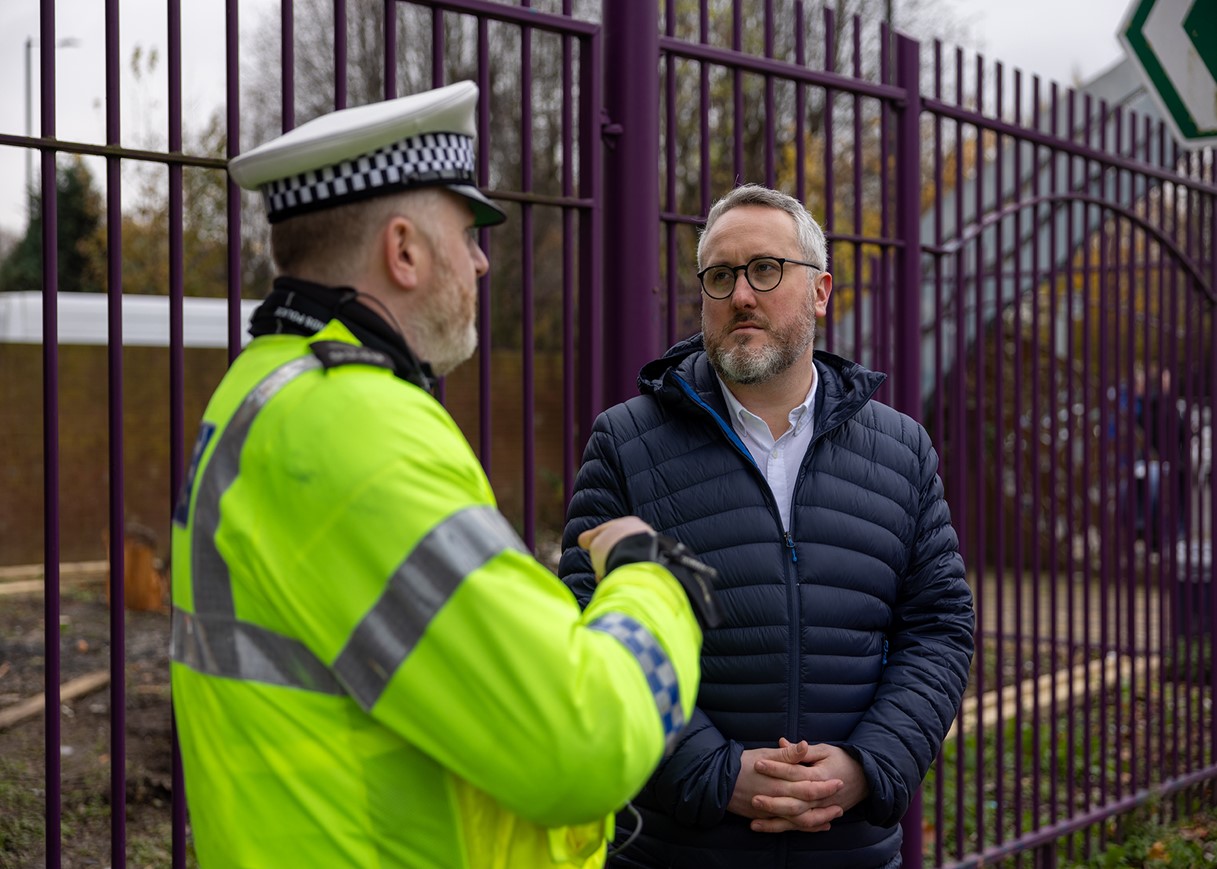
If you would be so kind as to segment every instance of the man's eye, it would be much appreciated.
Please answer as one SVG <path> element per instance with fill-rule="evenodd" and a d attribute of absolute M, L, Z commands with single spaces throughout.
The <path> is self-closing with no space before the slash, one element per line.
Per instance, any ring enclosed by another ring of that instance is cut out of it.
<path fill-rule="evenodd" d="M 724 268 L 711 271 L 707 276 L 708 280 L 713 284 L 718 285 L 722 285 L 733 282 L 734 272 L 729 269 Z"/>

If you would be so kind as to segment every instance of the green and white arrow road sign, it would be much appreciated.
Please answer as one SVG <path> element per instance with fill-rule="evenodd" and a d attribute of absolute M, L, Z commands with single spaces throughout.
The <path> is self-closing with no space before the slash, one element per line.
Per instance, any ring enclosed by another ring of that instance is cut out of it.
<path fill-rule="evenodd" d="M 1138 68 L 1180 143 L 1188 147 L 1199 147 L 1217 143 L 1217 0 L 1134 0 L 1120 29 L 1118 36 L 1133 64 Z"/>

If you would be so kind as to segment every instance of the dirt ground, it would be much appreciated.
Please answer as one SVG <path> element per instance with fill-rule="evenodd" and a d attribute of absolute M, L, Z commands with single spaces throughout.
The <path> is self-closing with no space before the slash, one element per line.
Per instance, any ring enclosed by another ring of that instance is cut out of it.
<path fill-rule="evenodd" d="M 172 759 L 168 613 L 127 611 L 125 620 L 126 740 L 126 865 L 134 869 L 172 865 Z M 61 852 L 63 868 L 111 866 L 111 792 L 110 685 L 106 684 L 61 704 Z M 45 716 L 40 712 L 7 727 L 0 723 L 0 869 L 32 869 L 46 866 L 45 821 Z M 40 590 L 7 595 L 0 580 L 0 715 L 44 691 L 44 603 Z M 60 608 L 60 685 L 89 674 L 110 672 L 110 613 L 105 597 L 104 562 L 99 573 L 63 583 Z M 543 561 L 554 569 L 560 553 L 557 535 L 548 535 L 537 544 Z M 197 866 L 187 841 L 187 867 Z"/>
<path fill-rule="evenodd" d="M 168 656 L 169 618 L 167 613 L 127 612 L 125 621 L 126 737 L 126 865 L 163 867 L 171 864 L 171 809 L 172 763 Z M 102 867 L 111 865 L 111 792 L 110 685 L 105 685 L 60 705 L 62 863 L 63 867 Z M 0 868 L 46 866 L 45 817 L 44 714 L 36 714 L 0 731 Z M 0 596 L 0 712 L 44 691 L 43 597 L 40 593 Z M 68 590 L 62 595 L 60 623 L 61 684 L 86 674 L 110 670 L 110 617 L 102 584 L 90 584 Z"/>

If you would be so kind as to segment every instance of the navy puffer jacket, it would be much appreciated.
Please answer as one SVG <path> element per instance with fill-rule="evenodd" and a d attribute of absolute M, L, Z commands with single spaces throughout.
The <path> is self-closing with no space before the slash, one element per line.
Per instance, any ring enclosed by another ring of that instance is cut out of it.
<path fill-rule="evenodd" d="M 819 380 L 814 408 L 814 435 L 795 486 L 788 537 L 769 487 L 733 428 L 699 335 L 642 369 L 640 395 L 599 415 L 588 442 L 569 512 L 559 573 L 585 605 L 595 586 L 586 552 L 575 544 L 580 532 L 612 517 L 634 514 L 689 546 L 720 573 L 718 594 L 725 624 L 705 633 L 698 707 L 679 743 L 634 802 L 644 819 L 641 835 L 613 865 L 680 867 L 803 867 L 853 869 L 888 866 L 900 852 L 900 819 L 939 749 L 963 694 L 973 649 L 972 599 L 927 432 L 912 419 L 870 399 L 885 377 L 828 353 L 814 353 Z M 745 748 L 775 747 L 780 737 L 841 745 L 862 764 L 871 795 L 824 832 L 753 833 L 746 818 L 726 812 Z M 618 821 L 620 843 L 636 824 L 625 812 Z"/>

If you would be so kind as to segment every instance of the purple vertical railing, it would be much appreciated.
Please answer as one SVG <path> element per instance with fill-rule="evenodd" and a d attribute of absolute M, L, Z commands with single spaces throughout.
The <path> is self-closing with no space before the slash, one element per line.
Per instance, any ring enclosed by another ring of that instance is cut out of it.
<path fill-rule="evenodd" d="M 732 114 L 733 122 L 731 128 L 733 147 L 732 156 L 733 178 L 740 179 L 744 178 L 744 108 L 742 78 L 742 70 L 736 66 L 731 69 L 732 81 Z M 743 26 L 742 17 L 742 0 L 732 0 L 731 11 L 731 49 L 737 53 L 742 51 Z M 612 43 L 611 31 L 606 37 L 607 42 Z"/>
<path fill-rule="evenodd" d="M 488 25 L 485 19 L 479 19 L 477 27 L 478 84 L 479 90 L 478 141 L 485 144 L 489 139 L 489 118 L 490 74 Z M 489 272 L 479 280 L 479 376 L 482 386 L 492 383 L 491 300 L 491 281 Z M 478 420 L 479 442 L 479 455 L 486 473 L 490 475 L 493 469 L 492 457 L 493 425 L 491 410 L 492 389 L 482 388 L 479 393 Z M 484 182 L 489 176 L 490 156 L 488 147 L 479 147 L 477 151 L 479 181 Z M 488 227 L 479 231 L 480 246 L 488 258 L 492 258 L 491 233 Z M 438 21 L 439 10 L 434 13 Z"/>
<path fill-rule="evenodd" d="M 1026 441 L 1019 425 L 1025 407 L 1022 394 L 1022 260 L 1018 249 L 1021 208 L 1011 213 L 1010 246 L 1013 257 L 1008 266 L 1003 243 L 1003 222 L 996 225 L 996 266 L 999 319 L 1005 319 L 1005 286 L 1009 275 L 1011 328 L 1015 336 L 1013 357 L 1010 367 L 1011 384 L 1010 397 L 1006 398 L 1004 368 L 1006 352 L 998 351 L 997 386 L 993 399 L 999 408 L 1011 407 L 1009 436 L 1014 448 L 1010 463 L 1014 468 L 1014 509 L 1010 511 L 1009 533 L 1003 515 L 998 517 L 998 528 L 1002 529 L 998 547 L 998 564 L 1005 564 L 1007 552 L 1015 578 L 1026 576 L 1026 554 L 1022 550 L 1022 514 L 1016 506 L 1022 504 L 1028 479 L 1020 473 Z M 1013 660 L 1021 665 L 1025 658 L 1026 613 L 1019 581 L 1015 588 L 1012 625 L 1014 636 L 1010 643 Z M 1026 774 L 1026 758 L 1021 751 L 1014 751 L 1014 838 L 1022 835 L 1023 793 L 1021 784 Z M 997 176 L 997 208 L 1006 208 L 1003 139 L 998 130 L 997 154 L 994 158 L 994 172 Z M 1021 742 L 1027 719 L 1023 710 L 1023 678 L 1014 683 L 1015 694 L 1014 717 L 1015 742 Z M 994 62 L 994 87 L 997 91 L 997 117 L 1005 117 L 1005 66 Z M 998 414 L 998 480 L 1004 480 L 1005 433 L 1004 412 Z M 1022 97 L 1019 91 L 1019 72 L 1014 71 L 1014 123 L 1021 126 Z M 1021 158 L 1018 140 L 1006 140 L 1014 149 L 1010 161 L 1015 179 L 1020 178 Z M 1016 203 L 1020 194 L 1015 180 L 1015 188 L 1008 197 Z M 1010 550 L 1005 550 L 1006 534 L 1009 534 Z M 1003 335 L 998 331 L 999 348 Z M 1038 673 L 1038 667 L 1032 667 L 1032 673 Z"/>
<path fill-rule="evenodd" d="M 772 74 L 765 74 L 764 79 L 763 113 L 764 123 L 764 151 L 763 156 L 764 168 L 763 173 L 764 183 L 768 186 L 773 186 L 776 182 L 775 162 L 774 105 L 774 83 Z M 772 59 L 774 50 L 774 19 L 773 0 L 763 0 L 763 53 L 765 58 Z"/>
<path fill-rule="evenodd" d="M 169 314 L 170 480 L 166 513 L 170 515 L 183 482 L 185 462 L 185 413 L 184 302 L 183 173 L 181 164 L 171 163 L 168 167 L 168 272 Z M 167 67 L 168 81 L 167 106 L 168 150 L 172 153 L 182 152 L 181 0 L 169 0 L 167 12 Z M 170 709 L 171 723 L 171 865 L 176 869 L 185 869 L 187 810 L 179 741 L 174 713 Z"/>
<path fill-rule="evenodd" d="M 581 384 L 583 397 L 578 409 L 580 431 L 584 442 L 589 437 L 594 418 L 607 404 L 611 391 L 606 378 L 604 318 L 606 225 L 605 200 L 603 124 L 604 120 L 601 96 L 604 85 L 603 69 L 606 57 L 600 37 L 585 42 L 586 57 L 582 58 L 580 82 L 580 160 L 579 173 L 581 198 L 591 205 L 581 212 L 579 245 L 585 256 L 580 271 L 579 327 L 585 362 Z"/>
<path fill-rule="evenodd" d="M 892 213 L 891 154 L 893 146 L 890 135 L 892 110 L 887 99 L 879 102 L 878 144 L 879 148 L 878 180 L 880 193 L 877 199 L 880 215 L 879 237 L 883 240 L 871 258 L 873 289 L 871 295 L 874 313 L 871 344 L 872 354 L 870 363 L 874 368 L 900 376 L 892 367 L 892 353 L 894 346 L 891 312 L 891 248 L 886 241 L 892 238 Z M 892 71 L 892 33 L 889 21 L 884 20 L 879 23 L 879 81 L 885 84 L 890 83 Z M 893 405 L 890 382 L 886 381 L 875 394 L 876 399 Z M 914 418 L 920 419 L 921 415 L 919 409 Z"/>
<path fill-rule="evenodd" d="M 974 604 L 979 633 L 983 637 L 975 652 L 973 671 L 977 676 L 974 689 L 978 696 L 985 696 L 985 687 L 987 650 L 983 639 L 989 602 L 985 579 L 988 523 L 981 506 L 986 503 L 986 475 L 977 472 L 975 498 L 976 511 L 974 562 L 978 578 L 974 586 Z M 975 415 L 973 448 L 977 457 L 989 454 L 985 441 L 985 301 L 982 287 L 984 266 L 980 243 L 972 246 L 975 258 L 974 303 L 975 346 L 974 350 L 976 410 Z M 977 721 L 976 754 L 977 781 L 975 805 L 978 852 L 982 850 L 986 839 L 984 822 L 986 802 L 983 784 L 986 774 L 984 717 Z M 984 62 L 978 55 L 976 62 L 975 100 L 978 115 L 984 112 Z M 993 780 L 997 793 L 993 813 L 999 824 L 1002 813 L 1002 779 L 999 761 L 995 761 Z M 984 211 L 984 175 L 977 173 L 974 202 L 974 214 L 978 215 Z M 983 130 L 976 125 L 974 165 L 984 166 Z M 1000 715 L 993 728 L 997 758 L 1001 756 L 1001 730 Z M 995 654 L 998 689 L 1003 662 L 999 635 Z M 1002 622 L 1001 594 L 994 600 L 995 623 L 1000 626 Z M 961 142 L 958 162 L 962 163 L 964 149 Z M 957 197 L 963 199 L 963 186 L 956 190 Z M 955 228 L 959 232 L 962 222 Z"/>
<path fill-rule="evenodd" d="M 901 236 L 902 246 L 896 250 L 898 292 L 894 301 L 896 327 L 893 353 L 894 407 L 919 421 L 922 417 L 921 370 L 921 321 L 922 253 L 920 232 L 921 216 L 921 117 L 919 44 L 902 35 L 896 35 L 896 87 L 905 91 L 904 103 L 897 108 L 895 167 L 897 175 L 895 222 Z M 918 788 L 901 823 L 904 835 L 902 849 L 903 863 L 911 869 L 922 869 L 924 848 L 922 792 Z"/>
<path fill-rule="evenodd" d="M 678 210 L 677 187 L 677 137 L 672 134 L 676 127 L 676 105 L 677 101 L 676 58 L 669 54 L 665 59 L 664 92 L 664 124 L 663 128 L 665 213 L 675 215 Z M 678 236 L 678 223 L 671 220 L 666 223 L 666 261 L 665 265 L 666 279 L 665 295 L 666 299 L 666 326 L 664 343 L 668 346 L 675 345 L 679 336 L 680 293 L 683 283 L 680 279 L 681 266 L 677 244 Z M 664 8 L 665 36 L 670 39 L 675 37 L 676 0 L 666 0 Z"/>
<path fill-rule="evenodd" d="M 953 515 L 965 564 L 971 563 L 970 512 L 967 508 L 969 491 L 963 469 L 968 466 L 968 441 L 965 412 L 967 398 L 965 357 L 967 320 L 966 284 L 963 278 L 964 248 L 960 245 L 951 260 L 954 288 L 954 375 L 952 379 L 953 422 L 951 436 L 954 445 L 952 466 L 945 469 L 947 490 L 955 495 Z M 960 725 L 954 745 L 956 753 L 955 760 L 958 772 L 956 779 L 956 818 L 964 817 L 967 794 L 964 785 L 964 756 L 967 750 L 964 729 Z M 956 191 L 963 190 L 964 174 L 962 155 L 964 149 L 962 120 L 956 117 L 954 126 L 955 170 L 953 177 Z M 974 655 L 973 691 L 983 695 L 983 645 Z M 956 104 L 963 103 L 963 52 L 957 49 L 955 56 Z M 974 583 L 975 615 L 979 634 L 983 634 L 981 583 Z M 963 225 L 964 196 L 957 194 L 954 198 L 953 223 L 956 228 Z M 963 854 L 967 850 L 964 824 L 956 824 L 955 854 Z M 977 778 L 983 780 L 983 763 L 976 762 Z M 983 718 L 977 727 L 977 743 L 981 738 Z M 978 842 L 981 837 L 979 816 L 976 821 Z M 935 206 L 939 214 L 944 210 L 939 198 Z"/>
<path fill-rule="evenodd" d="M 933 366 L 935 381 L 941 385 L 934 393 L 933 430 L 940 439 L 940 463 L 945 469 L 954 457 L 946 450 L 955 444 L 945 439 L 945 404 L 943 400 L 944 334 L 940 332 L 935 335 Z M 943 258 L 939 252 L 943 244 L 943 211 L 935 202 L 933 228 L 935 254 L 933 258 L 933 300 L 935 322 L 944 322 L 943 273 Z M 934 801 L 933 816 L 935 829 L 943 830 L 946 814 L 945 801 L 942 796 L 944 778 L 948 773 L 941 749 L 932 773 L 936 797 Z M 933 163 L 931 181 L 936 191 L 942 189 L 944 168 L 943 163 L 943 119 L 936 115 L 933 119 Z M 933 94 L 936 99 L 942 100 L 942 44 L 936 39 L 933 46 Z M 934 863 L 941 863 L 945 852 L 943 836 L 936 836 L 934 846 Z M 952 492 L 943 493 L 952 504 Z"/>
<path fill-rule="evenodd" d="M 385 49 L 382 64 L 383 86 L 383 99 L 388 100 L 397 98 L 397 62 L 398 44 L 397 21 L 397 0 L 383 0 L 383 14 L 382 21 Z M 285 33 L 284 38 L 285 49 L 289 34 Z"/>
<path fill-rule="evenodd" d="M 1070 509 L 1066 540 L 1073 541 L 1079 527 L 1085 532 L 1089 526 L 1089 497 L 1085 457 L 1088 453 L 1083 451 L 1082 495 L 1086 502 L 1080 524 L 1074 508 L 1079 488 L 1074 474 L 1070 474 L 1067 489 L 1067 504 Z M 1077 358 L 1077 330 L 1071 326 L 1079 317 L 1074 308 L 1076 295 L 1073 291 L 1075 276 L 1075 257 L 1071 252 L 1066 260 L 1065 281 L 1069 301 L 1067 318 L 1070 324 L 1066 352 L 1069 359 Z M 1068 697 L 1069 710 L 1067 715 L 1068 729 L 1067 752 L 1069 759 L 1076 758 L 1078 749 L 1076 736 L 1078 696 L 1074 679 L 1070 678 Z M 1070 587 L 1066 644 L 1067 661 L 1072 662 L 1079 647 L 1076 635 L 1076 618 L 1079 611 L 1087 612 L 1076 604 L 1078 595 Z M 1075 137 L 1076 91 L 1070 89 L 1066 103 L 1067 120 L 1063 138 L 1071 143 Z M 1070 437 L 1077 430 L 1073 418 L 1078 391 L 1075 377 L 1069 376 L 1065 400 L 1070 413 L 1068 430 Z M 1077 776 L 1067 776 L 1066 805 L 1076 805 L 1077 793 Z M 1074 238 L 1076 208 L 1070 206 L 1066 214 L 1066 239 Z M 1074 190 L 1075 161 L 1069 158 L 1066 162 L 1065 184 L 1067 190 Z M 1067 565 L 1069 578 L 1074 581 L 1077 568 L 1073 548 L 1070 544 Z M 1074 859 L 1074 838 L 1070 838 L 1067 856 Z M 1053 137 L 1057 137 L 1056 120 L 1056 102 L 1054 98 Z M 1089 571 L 1083 566 L 1083 590 L 1087 587 Z M 1084 566 L 1090 562 L 1083 556 Z"/>
<path fill-rule="evenodd" d="M 241 348 L 240 300 L 241 296 L 241 227 L 240 190 L 229 176 L 226 180 L 227 191 L 226 204 L 227 236 L 227 288 L 228 316 L 227 325 L 228 357 L 230 362 L 235 359 Z M 226 0 L 225 10 L 226 126 L 226 156 L 230 160 L 240 152 L 240 122 L 239 35 L 238 0 Z"/>
<path fill-rule="evenodd" d="M 59 633 L 60 613 L 59 582 L 60 577 L 59 456 L 59 372 L 57 302 L 58 290 L 58 197 L 55 152 L 44 148 L 40 153 L 42 228 L 41 248 L 43 271 L 42 307 L 44 507 L 44 651 L 45 734 L 46 854 L 47 866 L 56 869 L 61 865 L 61 829 L 60 682 L 61 666 Z M 40 10 L 40 136 L 45 139 L 56 136 L 55 111 L 55 5 L 53 0 L 42 0 Z"/>
<path fill-rule="evenodd" d="M 837 200 L 836 193 L 834 163 L 835 150 L 834 143 L 835 89 L 829 86 L 824 89 L 824 178 L 825 182 L 823 228 L 828 239 L 835 238 Z M 836 12 L 826 4 L 823 10 L 823 30 L 828 36 L 824 45 L 824 72 L 834 73 L 838 70 L 835 52 Z M 835 324 L 836 317 L 832 315 L 832 300 L 830 295 L 830 309 L 824 327 L 824 348 L 830 352 L 834 351 Z M 802 6 L 800 3 L 798 32 L 801 48 L 803 25 Z M 800 67 L 804 65 L 801 56 L 796 61 Z M 830 263 L 825 266 L 833 270 L 830 257 Z"/>
<path fill-rule="evenodd" d="M 280 102 L 281 120 L 281 128 L 285 133 L 295 128 L 295 80 L 294 9 L 293 0 L 280 0 L 280 62 L 282 89 Z M 391 76 L 394 68 L 387 64 L 385 76 L 387 90 L 390 86 Z M 386 30 L 386 44 L 394 37 L 395 32 L 391 27 Z"/>
<path fill-rule="evenodd" d="M 921 238 L 921 99 L 918 87 L 920 72 L 918 43 L 902 35 L 896 35 L 896 86 L 905 92 L 904 103 L 897 107 L 895 162 L 896 180 L 895 224 L 900 233 L 901 246 L 896 249 L 896 285 L 902 288 L 894 297 L 895 330 L 892 365 L 894 407 L 917 420 L 922 419 L 921 370 L 921 301 L 919 289 L 922 285 Z"/>
<path fill-rule="evenodd" d="M 106 158 L 107 178 L 107 266 L 109 441 L 110 496 L 109 500 L 110 670 L 111 866 L 122 869 L 126 864 L 125 632 L 124 557 L 125 528 L 123 442 L 122 231 L 120 159 L 116 156 Z M 105 14 L 106 66 L 106 141 L 112 148 L 120 145 L 119 34 L 118 0 L 107 0 Z"/>
<path fill-rule="evenodd" d="M 521 272 L 523 346 L 521 419 L 523 430 L 523 461 L 524 541 L 531 550 L 536 547 L 536 442 L 534 256 L 534 207 L 529 201 L 520 204 L 522 257 Z M 531 28 L 523 25 L 520 29 L 521 99 L 521 187 L 524 194 L 534 194 L 532 122 Z M 521 6 L 528 8 L 530 0 L 521 0 Z"/>
<path fill-rule="evenodd" d="M 1047 778 L 1052 791 L 1045 811 L 1041 802 L 1042 770 L 1038 763 L 1035 770 L 1033 827 L 1045 822 L 1050 826 L 1056 822 L 1058 767 L 1058 741 L 1053 738 L 1055 727 L 1051 725 L 1048 729 L 1049 759 Z M 1032 641 L 1037 651 L 1037 676 L 1043 672 L 1038 657 L 1046 644 L 1050 673 L 1049 722 L 1057 722 L 1059 674 L 1056 645 L 1051 642 L 1051 634 L 1044 638 L 1038 596 L 1034 591 L 1031 599 L 1033 619 Z M 1039 503 L 1044 491 L 1040 483 L 1043 416 L 1040 380 L 1040 359 L 1037 353 L 1033 358 L 1033 403 L 1031 436 L 1033 444 L 1032 472 L 1035 476 L 1032 503 Z M 1058 306 L 1056 272 L 1056 233 L 1058 226 L 1058 211 L 1049 207 L 1050 231 L 1047 254 L 1052 267 L 1047 278 L 1048 333 L 1055 343 L 1058 327 Z M 1041 283 L 1040 262 L 1040 237 L 1035 234 L 1032 252 L 1032 286 L 1035 300 L 1033 334 L 1040 335 L 1039 287 Z M 1051 431 L 1057 430 L 1053 402 L 1057 392 L 1057 354 L 1054 349 L 1049 359 L 1047 375 L 1047 401 Z M 1037 544 L 1043 524 L 1037 519 L 1030 540 L 1033 550 L 1034 589 L 1041 589 L 1043 578 L 1042 547 Z M 1043 131 L 1041 80 L 1037 74 L 1032 78 L 1032 130 Z M 1032 713 L 1034 756 L 1042 753 L 1041 696 L 1035 691 Z M 1059 578 L 1055 559 L 1049 564 L 1049 614 L 1059 613 Z M 1034 143 L 1030 155 L 1035 179 L 1030 192 L 1034 200 L 1040 196 L 1041 149 L 1039 143 Z M 1048 491 L 1052 493 L 1059 491 L 1057 451 L 1052 449 L 1049 456 Z M 1049 501 L 1046 532 L 1056 538 L 1058 512 L 1057 499 L 1053 496 Z M 1057 191 L 1056 162 L 1049 156 L 1048 190 L 1054 195 Z M 1031 214 L 1032 227 L 1039 224 L 1039 206 Z"/>
<path fill-rule="evenodd" d="M 604 87 L 606 112 L 615 130 L 603 157 L 605 177 L 616 180 L 604 189 L 604 246 L 615 254 L 605 262 L 605 280 L 614 300 L 602 310 L 607 367 L 603 374 L 606 401 L 611 404 L 635 395 L 635 381 L 642 366 L 661 351 L 658 311 L 660 261 L 657 217 L 660 213 L 657 148 L 659 111 L 658 50 L 658 6 L 650 3 L 609 3 L 604 6 L 605 60 Z"/>
<path fill-rule="evenodd" d="M 346 0 L 333 0 L 334 65 L 334 109 L 342 109 L 347 107 L 348 60 L 347 47 L 347 15 Z"/>
<path fill-rule="evenodd" d="M 576 445 L 576 389 L 575 342 L 576 306 L 574 268 L 575 264 L 575 210 L 569 206 L 564 206 L 561 213 L 562 223 L 562 312 L 561 323 L 563 364 L 562 369 L 563 425 L 562 452 L 563 503 L 569 503 L 572 496 L 579 454 Z M 574 132 L 572 100 L 563 100 L 561 111 L 561 196 L 569 200 L 574 194 Z M 561 43 L 562 51 L 562 93 L 571 94 L 574 88 L 573 63 L 573 41 L 569 34 L 563 34 Z M 572 13 L 571 0 L 563 0 L 562 14 L 569 17 Z"/>
<path fill-rule="evenodd" d="M 863 162 L 860 158 L 863 138 L 863 102 L 861 94 L 855 91 L 852 108 L 854 148 L 852 197 L 853 205 L 853 286 L 854 301 L 853 308 L 853 354 L 861 356 L 863 343 L 863 329 L 865 309 L 863 303 L 863 248 L 860 240 L 864 238 L 863 213 Z M 853 50 L 852 67 L 853 77 L 860 80 L 862 76 L 861 28 L 860 19 L 855 15 L 852 19 L 852 34 Z"/>

